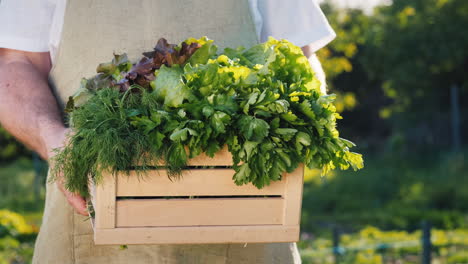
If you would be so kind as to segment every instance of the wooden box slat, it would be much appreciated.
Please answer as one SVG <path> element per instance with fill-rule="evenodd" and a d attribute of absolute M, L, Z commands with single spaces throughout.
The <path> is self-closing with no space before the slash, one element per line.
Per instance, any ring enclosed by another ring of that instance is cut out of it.
<path fill-rule="evenodd" d="M 116 227 L 186 226 L 240 225 L 271 225 L 283 223 L 284 203 L 284 199 L 280 198 L 208 198 L 206 199 L 141 199 L 121 200 L 117 201 L 116 216 Z"/>
<path fill-rule="evenodd" d="M 93 205 L 95 212 L 100 212 L 96 216 L 94 223 L 96 228 L 115 228 L 115 224 L 116 188 L 116 182 L 111 177 L 107 176 L 103 182 L 95 187 L 92 188 L 92 192 L 95 196 L 95 202 L 93 202 Z"/>
<path fill-rule="evenodd" d="M 259 189 L 251 184 L 237 186 L 234 182 L 232 178 L 235 172 L 233 169 L 193 169 L 191 170 L 184 170 L 180 179 L 169 179 L 166 170 L 156 170 L 150 171 L 145 175 L 138 176 L 135 172 L 131 172 L 130 175 L 117 175 L 116 194 L 119 197 L 161 196 L 225 196 L 248 195 L 278 195 L 282 196 L 284 193 L 286 181 L 282 181 L 272 182 L 269 186 Z"/>
<path fill-rule="evenodd" d="M 190 166 L 232 166 L 233 162 L 232 160 L 232 156 L 227 147 L 225 147 L 216 153 L 215 157 L 212 158 L 208 156 L 204 153 L 202 153 L 194 158 L 188 160 L 187 165 Z M 165 166 L 165 163 L 161 162 L 153 162 L 153 164 L 149 164 L 149 165 L 158 166 Z M 188 154 L 188 149 L 187 152 Z"/>
<path fill-rule="evenodd" d="M 300 225 L 300 219 L 302 203 L 303 181 L 304 169 L 303 164 L 295 170 L 282 180 L 285 181 L 285 196 L 284 196 L 286 203 L 284 207 L 285 212 L 284 215 L 285 216 L 284 223 L 286 225 Z"/>
<path fill-rule="evenodd" d="M 161 244 L 198 244 L 235 243 L 266 243 L 289 242 L 298 241 L 300 230 L 299 226 L 263 225 L 259 226 L 219 226 L 197 227 L 157 227 L 102 229 L 95 230 L 94 235 L 95 244 L 100 245 Z"/>

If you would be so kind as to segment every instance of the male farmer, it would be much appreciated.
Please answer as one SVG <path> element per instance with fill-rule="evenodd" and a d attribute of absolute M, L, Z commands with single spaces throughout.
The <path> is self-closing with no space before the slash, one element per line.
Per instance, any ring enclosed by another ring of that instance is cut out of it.
<path fill-rule="evenodd" d="M 317 4 L 312 0 L 142 0 L 135 1 L 116 0 L 0 0 L 0 122 L 3 127 L 47 161 L 54 155 L 53 149 L 61 147 L 68 131 L 62 120 L 61 111 L 65 99 L 74 93 L 82 77 L 92 76 L 98 63 L 108 61 L 112 53 L 128 53 L 130 59 L 135 60 L 142 52 L 151 48 L 159 38 L 163 37 L 173 43 L 177 43 L 189 37 L 209 36 L 221 47 L 242 45 L 248 47 L 271 36 L 278 38 L 285 38 L 300 46 L 313 63 L 315 71 L 325 80 L 319 64 L 313 53 L 333 39 L 335 35 Z M 92 233 L 83 198 L 64 189 L 60 183 L 47 185 L 46 204 L 41 229 L 36 244 L 33 263 L 45 264 L 104 263 L 183 263 L 282 264 L 301 263 L 295 243 L 258 244 L 188 245 L 135 245 L 123 251 L 116 246 L 95 246 L 92 239 Z"/>

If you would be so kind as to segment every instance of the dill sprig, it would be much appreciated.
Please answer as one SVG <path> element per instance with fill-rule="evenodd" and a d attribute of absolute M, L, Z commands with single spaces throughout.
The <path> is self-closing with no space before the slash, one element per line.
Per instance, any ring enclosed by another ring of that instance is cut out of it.
<path fill-rule="evenodd" d="M 151 159 L 158 159 L 163 156 L 162 149 L 155 149 L 149 138 L 143 132 L 133 127 L 129 121 L 132 112 L 148 112 L 149 106 L 142 102 L 151 103 L 149 94 L 142 97 L 140 93 L 134 93 L 130 92 L 123 94 L 113 89 L 101 89 L 82 106 L 73 111 L 70 120 L 74 133 L 70 135 L 67 145 L 57 153 L 54 159 L 55 166 L 52 170 L 53 176 L 63 173 L 65 187 L 69 190 L 77 192 L 86 197 L 88 196 L 88 184 L 90 179 L 97 184 L 102 181 L 102 172 L 105 171 L 114 174 L 118 172 L 127 172 L 136 164 L 141 164 L 143 172 L 146 165 L 151 163 Z"/>

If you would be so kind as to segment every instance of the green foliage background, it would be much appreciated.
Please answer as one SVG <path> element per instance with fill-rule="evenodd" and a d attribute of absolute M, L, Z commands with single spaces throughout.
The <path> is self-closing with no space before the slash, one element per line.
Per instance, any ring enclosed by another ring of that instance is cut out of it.
<path fill-rule="evenodd" d="M 311 181 L 305 191 L 304 201 L 305 227 L 314 228 L 313 219 L 330 216 L 328 220 L 359 224 L 373 223 L 385 228 L 416 229 L 422 218 L 432 219 L 437 226 L 451 228 L 467 225 L 466 218 L 468 193 L 465 184 L 468 174 L 465 162 L 466 151 L 453 152 L 452 123 L 450 92 L 450 87 L 455 84 L 459 89 L 460 116 L 461 122 L 459 134 L 466 130 L 467 106 L 462 104 L 468 98 L 468 35 L 463 33 L 468 26 L 468 2 L 461 0 L 395 0 L 391 5 L 377 7 L 371 15 L 366 15 L 360 10 L 341 10 L 327 3 L 322 7 L 337 34 L 336 40 L 318 52 L 328 76 L 330 91 L 340 94 L 336 107 L 342 110 L 343 119 L 339 126 L 341 133 L 357 143 L 366 160 L 366 167 L 358 173 L 337 172 L 335 176 Z"/>
<path fill-rule="evenodd" d="M 366 226 L 372 225 L 383 230 L 401 230 L 406 233 L 396 240 L 413 239 L 423 219 L 430 220 L 436 229 L 453 230 L 465 238 L 468 225 L 468 169 L 465 160 L 467 154 L 466 141 L 462 136 L 459 151 L 455 151 L 452 127 L 452 104 L 450 98 L 450 88 L 454 85 L 458 87 L 460 126 L 458 133 L 466 135 L 468 112 L 467 106 L 468 92 L 468 0 L 394 0 L 391 5 L 377 7 L 372 14 L 365 14 L 360 10 L 340 9 L 327 2 L 321 6 L 337 34 L 335 41 L 317 52 L 328 77 L 330 91 L 338 94 L 336 106 L 344 118 L 338 125 L 341 135 L 354 141 L 360 147 L 356 151 L 364 154 L 366 167 L 360 172 L 337 172 L 323 179 L 313 170 L 307 172 L 303 205 L 302 231 L 312 237 L 303 240 L 303 248 L 319 248 L 320 242 L 329 247 L 331 242 L 330 227 L 339 226 L 342 232 L 349 234 L 345 243 L 377 243 L 398 235 L 373 229 L 369 231 Z M 30 153 L 0 128 L 0 175 L 1 187 L 18 190 L 14 193 L 0 189 L 0 208 L 7 208 L 26 215 L 40 211 L 43 202 L 31 195 L 34 176 L 32 163 L 22 157 L 30 158 Z M 348 263 L 384 263 L 385 259 L 364 251 L 361 255 L 355 255 Z M 460 263 L 467 262 L 464 248 L 446 254 L 442 263 Z M 315 263 L 304 255 L 304 263 Z M 29 201 L 35 201 L 41 206 L 35 206 Z"/>
<path fill-rule="evenodd" d="M 30 157 L 30 152 L 21 144 L 14 139 L 5 129 L 0 126 L 0 166 L 23 157 Z"/>

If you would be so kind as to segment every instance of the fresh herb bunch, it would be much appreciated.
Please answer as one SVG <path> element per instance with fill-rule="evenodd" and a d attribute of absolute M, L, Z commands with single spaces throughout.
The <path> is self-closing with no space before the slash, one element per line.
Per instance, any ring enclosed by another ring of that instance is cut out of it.
<path fill-rule="evenodd" d="M 188 160 L 204 152 L 212 157 L 226 144 L 233 157 L 234 182 L 239 185 L 250 183 L 260 188 L 280 179 L 284 172 L 292 172 L 302 162 L 310 168 L 321 168 L 325 173 L 334 168 L 347 169 L 351 166 L 355 170 L 363 167 L 362 155 L 348 151 L 355 144 L 339 137 L 335 120 L 341 118 L 332 103 L 336 96 L 320 94 L 320 85 L 301 49 L 287 41 L 270 38 L 267 42 L 249 48 L 225 49 L 222 54 L 217 54 L 217 46 L 205 37 L 200 39 L 189 39 L 178 45 L 169 44 L 162 38 L 152 52 L 146 52 L 140 62 L 132 65 L 125 55 L 116 55 L 111 63 L 99 65 L 97 75 L 92 78 L 83 80 L 81 90 L 67 103 L 71 126 L 74 132 L 68 144 L 56 156 L 56 166 L 52 173 L 64 172 L 65 186 L 71 191 L 87 196 L 89 177 L 98 184 L 104 171 L 128 171 L 135 164 L 142 164 L 143 171 L 156 161 L 164 162 L 171 177 L 177 177 L 185 166 Z"/>

